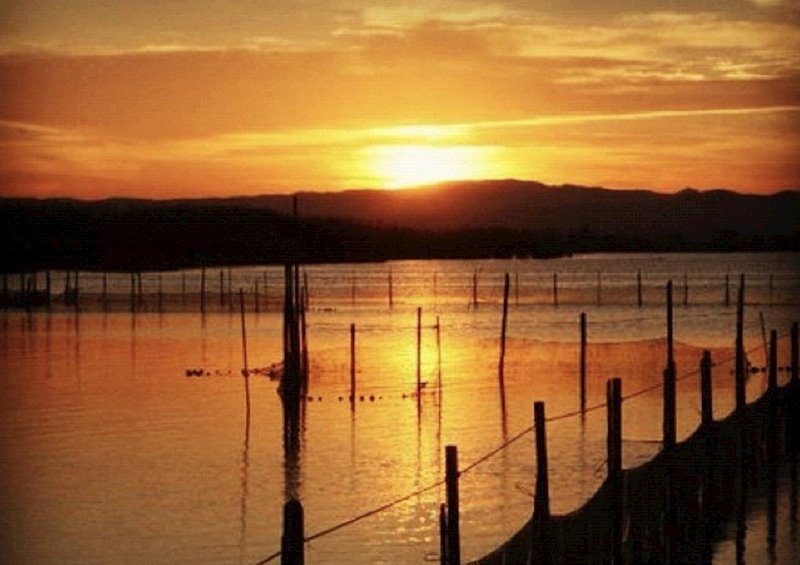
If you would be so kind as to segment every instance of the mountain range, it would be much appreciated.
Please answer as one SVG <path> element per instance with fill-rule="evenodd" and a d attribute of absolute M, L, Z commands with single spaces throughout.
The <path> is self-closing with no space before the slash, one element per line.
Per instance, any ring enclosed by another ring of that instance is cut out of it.
<path fill-rule="evenodd" d="M 307 262 L 370 261 L 410 258 L 466 258 L 524 256 L 547 257 L 577 252 L 616 251 L 692 251 L 783 250 L 800 251 L 800 191 L 786 191 L 771 195 L 742 194 L 724 190 L 684 190 L 672 195 L 644 190 L 618 190 L 568 185 L 550 186 L 530 181 L 504 180 L 457 182 L 407 190 L 366 190 L 173 200 L 117 199 L 97 200 L 0 198 L 0 237 L 5 242 L 3 271 L 42 268 L 75 268 L 117 270 L 160 269 L 207 265 L 281 262 L 291 257 Z"/>

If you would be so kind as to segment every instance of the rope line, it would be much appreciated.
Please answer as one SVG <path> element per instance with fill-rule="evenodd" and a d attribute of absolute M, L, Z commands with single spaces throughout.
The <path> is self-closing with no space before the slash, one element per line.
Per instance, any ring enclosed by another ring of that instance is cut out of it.
<path fill-rule="evenodd" d="M 432 484 L 395 499 L 375 508 L 308 536 L 303 539 L 305 544 L 356 523 L 445 484 L 445 480 L 441 479 Z M 523 429 L 501 444 L 458 471 L 459 477 L 471 471 L 536 429 L 534 424 Z M 607 406 L 607 402 L 601 402 L 587 407 L 583 412 L 579 409 L 564 413 L 545 419 L 547 423 L 555 422 L 572 418 L 580 415 L 596 411 Z M 659 382 L 622 397 L 622 402 L 638 397 L 663 387 L 663 383 Z M 264 565 L 272 561 L 281 555 L 282 551 L 278 551 L 255 564 Z M 676 382 L 698 375 L 701 370 L 695 369 L 676 378 Z M 735 354 L 720 362 L 715 362 L 714 365 L 718 365 L 728 363 L 736 359 Z M 762 345 L 745 350 L 745 355 L 752 352 L 763 349 Z M 785 331 L 778 336 L 779 340 L 788 336 L 789 332 Z M 660 441 L 651 440 L 655 443 L 660 443 Z"/>

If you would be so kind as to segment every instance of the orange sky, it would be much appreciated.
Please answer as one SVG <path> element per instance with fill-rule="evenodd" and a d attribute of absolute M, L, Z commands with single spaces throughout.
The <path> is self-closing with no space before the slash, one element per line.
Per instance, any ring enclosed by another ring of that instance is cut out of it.
<path fill-rule="evenodd" d="M 641 187 L 672 191 L 688 186 L 768 193 L 800 186 L 800 10 L 795 0 L 640 1 L 432 0 L 424 3 L 368 0 L 115 0 L 0 0 L 0 192 L 4 195 L 66 196 L 92 198 L 111 196 L 182 197 L 373 187 L 397 187 L 452 178 L 514 178 L 626 188 Z"/>

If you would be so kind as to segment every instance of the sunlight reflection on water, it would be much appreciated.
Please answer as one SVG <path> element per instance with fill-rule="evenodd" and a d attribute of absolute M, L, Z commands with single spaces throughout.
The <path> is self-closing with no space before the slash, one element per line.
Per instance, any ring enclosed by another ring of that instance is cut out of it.
<path fill-rule="evenodd" d="M 711 348 L 716 360 L 732 357 L 733 311 L 720 303 L 723 276 L 732 267 L 747 271 L 755 281 L 745 327 L 753 363 L 763 364 L 757 311 L 763 310 L 768 326 L 784 330 L 798 313 L 797 305 L 765 306 L 765 273 L 782 272 L 781 297 L 798 297 L 800 277 L 789 256 L 706 256 L 594 256 L 546 262 L 403 262 L 390 264 L 397 287 L 395 308 L 386 306 L 387 265 L 308 267 L 313 306 L 309 314 L 311 380 L 301 452 L 296 464 L 285 466 L 281 444 L 281 409 L 275 381 L 251 378 L 252 420 L 246 430 L 239 319 L 223 311 L 200 316 L 191 312 L 154 313 L 3 313 L 0 317 L 0 375 L 3 385 L 0 437 L 4 539 L 15 540 L 3 550 L 10 562 L 255 562 L 279 548 L 282 505 L 288 491 L 298 495 L 305 505 L 307 535 L 434 483 L 444 475 L 444 445 L 457 443 L 462 468 L 531 424 L 533 400 L 545 400 L 550 417 L 577 409 L 578 314 L 586 310 L 589 319 L 588 404 L 603 402 L 606 377 L 622 376 L 624 395 L 659 381 L 665 353 L 662 283 L 669 275 L 680 281 L 686 269 L 702 266 L 689 306 L 676 306 L 676 352 L 679 375 L 695 372 L 702 348 Z M 462 477 L 462 550 L 465 558 L 478 557 L 515 532 L 531 512 L 535 463 L 530 434 Z M 366 520 L 308 544 L 309 563 L 417 563 L 438 551 L 438 503 L 444 499 L 443 488 L 433 489 Z M 603 410 L 549 425 L 552 509 L 559 514 L 575 508 L 598 488 L 605 474 L 605 414 Z M 655 454 L 661 429 L 659 389 L 624 404 L 624 466 L 635 466 Z M 506 362 L 507 415 L 504 427 L 497 384 L 500 274 L 517 271 L 529 290 L 510 308 Z M 265 367 L 281 358 L 281 318 L 274 305 L 269 313 L 248 314 L 249 366 Z M 699 420 L 696 377 L 679 382 L 679 437 L 689 435 Z M 733 408 L 730 363 L 715 368 L 715 414 L 720 418 Z M 349 323 L 357 323 L 358 395 L 365 396 L 352 413 L 349 404 Z M 416 304 L 423 304 L 421 377 L 427 383 L 418 418 L 416 404 Z M 649 300 L 641 310 L 631 298 L 631 272 L 647 272 Z M 552 271 L 559 268 L 563 292 L 558 309 L 548 303 Z M 479 269 L 482 284 L 479 309 L 469 309 L 472 275 Z M 603 270 L 604 300 L 614 304 L 594 304 L 596 270 Z M 749 398 L 760 394 L 763 378 L 750 379 Z M 350 273 L 363 273 L 352 304 Z M 441 322 L 441 360 L 434 340 L 436 316 Z M 188 368 L 202 368 L 208 377 L 185 377 Z M 233 270 L 240 283 L 258 269 Z M 590 304 L 568 304 L 571 289 Z M 442 395 L 436 394 L 441 365 Z M 785 339 L 779 353 L 786 359 Z"/>

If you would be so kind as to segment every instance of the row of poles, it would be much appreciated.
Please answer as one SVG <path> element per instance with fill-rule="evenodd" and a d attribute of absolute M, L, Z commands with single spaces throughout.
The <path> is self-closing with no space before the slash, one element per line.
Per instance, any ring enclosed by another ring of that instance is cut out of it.
<path fill-rule="evenodd" d="M 0 303 L 5 307 L 15 305 L 30 308 L 43 306 L 50 310 L 52 303 L 52 279 L 50 270 L 45 270 L 45 289 L 38 290 L 38 273 L 19 273 L 18 291 L 10 290 L 8 273 L 0 275 Z M 232 269 L 219 269 L 218 295 L 220 309 L 236 310 L 236 302 L 233 296 Z M 253 280 L 251 292 L 253 308 L 256 313 L 268 309 L 270 301 L 267 272 Z M 79 311 L 80 275 L 77 271 L 66 271 L 64 287 L 61 297 L 65 306 L 70 306 Z M 142 311 L 145 306 L 142 272 L 130 272 L 130 312 Z M 206 267 L 200 269 L 199 300 L 199 311 L 205 313 L 211 300 Z M 100 298 L 103 311 L 109 311 L 111 304 L 109 293 L 108 273 L 102 273 Z M 165 303 L 161 274 L 156 276 L 155 310 L 162 313 Z M 477 269 L 473 271 L 470 304 L 474 309 L 479 306 L 479 274 Z M 387 301 L 391 309 L 395 303 L 394 276 L 390 268 L 388 275 Z M 639 269 L 636 274 L 636 294 L 638 307 L 644 307 L 642 273 Z M 552 273 L 552 304 L 557 307 L 560 303 L 558 273 Z M 725 274 L 723 305 L 731 306 L 731 287 L 730 276 Z M 601 305 L 603 301 L 602 275 L 599 271 L 596 275 L 596 304 Z M 185 308 L 187 304 L 187 273 L 181 273 L 181 304 Z M 688 275 L 684 274 L 683 287 L 683 305 L 689 305 L 689 288 Z M 306 309 L 309 301 L 308 276 L 305 271 L 302 275 Z M 515 273 L 514 289 L 517 304 L 519 304 L 520 286 L 519 273 Z M 768 303 L 773 304 L 773 275 L 769 275 L 768 290 Z M 356 279 L 353 275 L 351 291 L 351 303 L 356 303 Z M 434 296 L 437 291 L 437 274 L 434 272 Z M 504 283 L 504 294 L 509 284 L 507 279 Z"/>
<path fill-rule="evenodd" d="M 624 503 L 622 469 L 622 385 L 619 378 L 607 380 L 606 393 L 607 423 L 607 482 L 611 499 L 612 563 L 622 563 Z M 546 563 L 551 515 L 550 510 L 545 405 L 538 400 L 534 405 L 534 422 L 537 470 L 532 527 L 532 547 L 545 552 L 540 558 Z M 459 471 L 457 445 L 448 445 L 445 449 L 445 473 L 446 501 L 439 508 L 440 560 L 442 565 L 459 565 L 461 561 L 460 546 Z M 667 338 L 666 364 L 663 374 L 663 416 L 662 445 L 666 452 L 677 446 L 677 406 L 676 389 L 677 375 L 674 354 L 673 329 L 673 286 L 670 280 L 666 286 L 666 316 Z M 284 527 L 281 552 L 282 564 L 302 564 L 304 543 L 303 514 L 302 503 L 291 497 L 284 506 Z M 746 408 L 746 385 L 747 373 L 743 334 L 745 294 L 745 278 L 742 273 L 739 281 L 736 318 L 735 364 L 735 414 L 743 414 Z M 713 364 L 710 352 L 705 350 L 700 361 L 701 427 L 708 428 L 713 422 L 712 373 Z M 580 414 L 586 414 L 586 315 L 581 313 L 580 392 Z M 498 372 L 501 395 L 504 403 L 504 357 L 508 299 L 509 277 L 506 273 L 504 281 L 504 300 L 499 368 Z M 768 393 L 773 394 L 777 389 L 777 332 L 771 329 L 768 360 Z M 798 325 L 795 321 L 790 330 L 791 356 L 791 385 L 796 388 L 800 385 L 798 374 Z M 351 403 L 355 398 L 355 326 L 351 324 Z M 421 308 L 418 312 L 418 337 L 421 327 Z M 418 368 L 418 394 L 420 389 Z"/>

